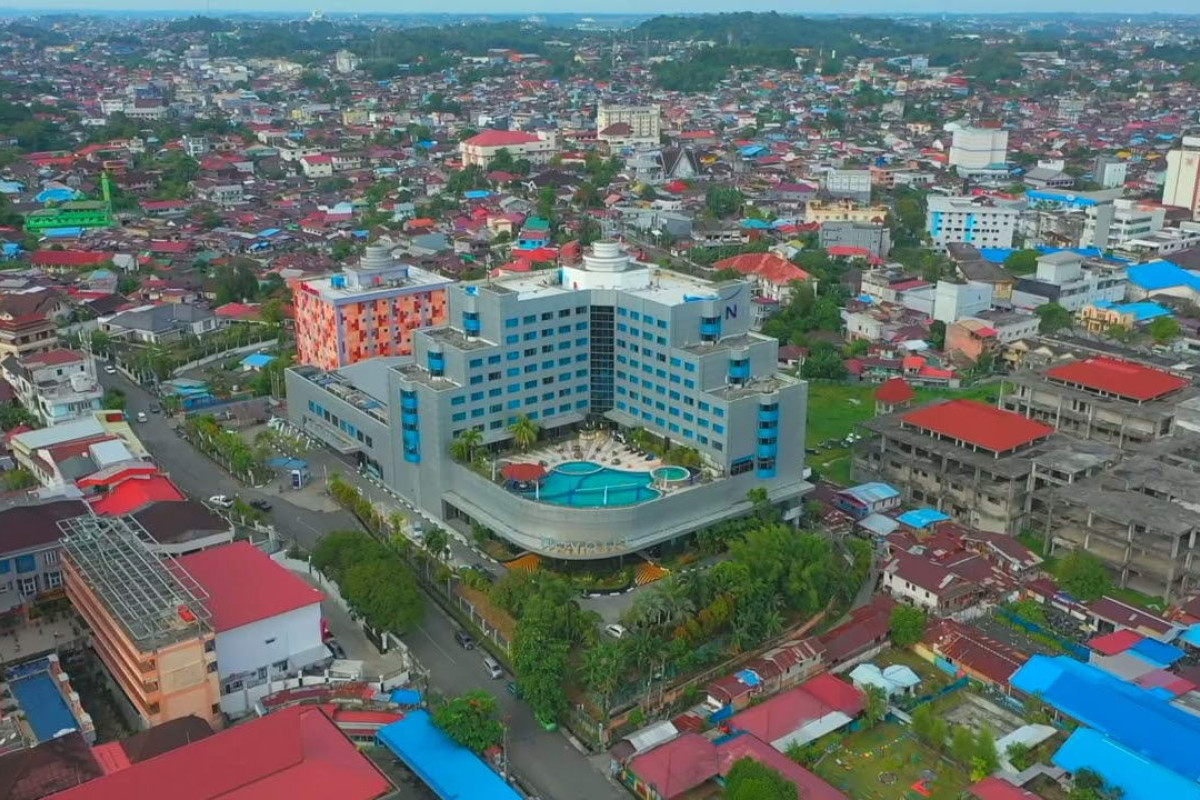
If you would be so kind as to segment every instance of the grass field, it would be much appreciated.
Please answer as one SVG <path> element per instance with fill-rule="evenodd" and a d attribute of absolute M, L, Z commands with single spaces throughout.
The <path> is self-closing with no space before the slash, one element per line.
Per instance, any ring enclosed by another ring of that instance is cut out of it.
<path fill-rule="evenodd" d="M 830 383 L 813 381 L 808 384 L 808 416 L 806 434 L 806 447 L 814 448 L 831 439 L 842 440 L 861 423 L 873 417 L 875 412 L 874 394 L 879 385 L 870 383 Z M 834 447 L 806 457 L 806 463 L 828 480 L 844 486 L 850 483 L 850 453 L 848 448 Z M 999 391 L 999 384 L 991 383 L 955 390 L 916 389 L 917 403 L 924 403 L 939 399 L 966 398 L 993 403 Z"/>
<path fill-rule="evenodd" d="M 872 729 L 852 734 L 845 739 L 841 748 L 823 759 L 814 769 L 820 777 L 855 800 L 921 800 L 926 797 L 932 800 L 956 800 L 970 783 L 968 774 L 925 747 L 908 734 L 907 729 L 896 723 L 883 723 Z M 928 795 L 912 789 L 927 770 L 934 778 L 923 783 Z M 894 780 L 881 782 L 880 775 L 893 774 Z"/>

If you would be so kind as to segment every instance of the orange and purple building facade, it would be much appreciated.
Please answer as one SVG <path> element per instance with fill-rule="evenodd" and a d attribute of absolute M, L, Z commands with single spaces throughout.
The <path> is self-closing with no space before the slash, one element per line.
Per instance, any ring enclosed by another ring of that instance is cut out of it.
<path fill-rule="evenodd" d="M 384 245 L 371 245 L 357 265 L 340 274 L 300 283 L 295 294 L 298 362 L 327 370 L 334 370 L 372 357 L 408 355 L 412 353 L 412 333 L 415 329 L 442 325 L 447 322 L 446 286 L 453 281 L 394 260 Z"/>

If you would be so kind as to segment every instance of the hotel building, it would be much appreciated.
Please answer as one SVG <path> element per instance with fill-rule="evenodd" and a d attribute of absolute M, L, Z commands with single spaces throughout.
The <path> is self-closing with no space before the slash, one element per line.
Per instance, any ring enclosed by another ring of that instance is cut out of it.
<path fill-rule="evenodd" d="M 553 557 L 587 559 L 635 552 L 749 510 L 748 490 L 760 487 L 792 516 L 809 485 L 802 478 L 807 384 L 777 371 L 777 340 L 752 333 L 751 289 L 744 280 L 712 283 L 634 262 L 615 242 L 598 242 L 580 266 L 513 275 L 491 282 L 452 285 L 448 290 L 448 325 L 415 332 L 412 359 L 377 359 L 331 372 L 300 366 L 287 372 L 290 422 L 365 466 L 398 493 L 435 518 L 479 523 L 522 548 Z M 520 487 L 497 479 L 502 458 L 483 471 L 450 458 L 450 444 L 467 429 L 475 429 L 490 455 L 511 443 L 510 425 L 522 415 L 537 423 L 548 440 L 564 440 L 583 427 L 582 438 L 561 448 L 585 453 L 574 464 L 553 466 L 538 488 Z M 614 441 L 635 427 L 697 452 L 704 466 L 625 473 L 587 460 L 598 439 Z"/>

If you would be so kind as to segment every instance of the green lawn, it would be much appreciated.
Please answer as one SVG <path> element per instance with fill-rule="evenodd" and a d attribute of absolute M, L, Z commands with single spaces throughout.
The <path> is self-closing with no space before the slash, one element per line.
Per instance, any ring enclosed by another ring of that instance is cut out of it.
<path fill-rule="evenodd" d="M 870 730 L 850 734 L 837 751 L 825 757 L 814 769 L 820 777 L 855 800 L 919 800 L 922 796 L 910 787 L 921 779 L 923 770 L 933 771 L 935 778 L 926 784 L 931 800 L 956 800 L 970 783 L 969 777 L 965 772 L 922 745 L 909 735 L 906 728 L 896 723 L 883 723 Z M 882 783 L 880 774 L 890 774 L 895 778 Z"/>
<path fill-rule="evenodd" d="M 844 438 L 860 423 L 874 416 L 874 393 L 877 388 L 875 384 L 853 384 L 810 382 L 808 388 L 808 420 L 806 434 L 806 446 L 813 447 L 826 440 Z"/>

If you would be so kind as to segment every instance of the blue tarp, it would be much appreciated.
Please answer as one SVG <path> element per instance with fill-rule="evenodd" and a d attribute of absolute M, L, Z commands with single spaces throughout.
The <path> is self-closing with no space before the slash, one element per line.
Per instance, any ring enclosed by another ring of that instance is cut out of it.
<path fill-rule="evenodd" d="M 1163 643 L 1153 639 L 1143 639 L 1131 648 L 1130 652 L 1154 664 L 1165 667 L 1182 658 L 1186 654 L 1182 650 L 1169 644 Z"/>
<path fill-rule="evenodd" d="M 253 368 L 261 368 L 265 367 L 275 360 L 276 356 L 264 353 L 255 353 L 245 357 L 240 361 L 241 365 Z"/>
<path fill-rule="evenodd" d="M 897 518 L 899 522 L 914 528 L 924 528 L 937 522 L 949 520 L 951 518 L 942 512 L 928 508 L 923 508 L 906 512 Z"/>
<path fill-rule="evenodd" d="M 1200 647 L 1200 623 L 1199 623 L 1189 628 L 1180 635 L 1179 639 L 1188 644 L 1198 647 Z"/>
<path fill-rule="evenodd" d="M 77 226 L 61 227 L 42 230 L 43 235 L 47 238 L 77 238 L 83 235 L 84 228 Z"/>
<path fill-rule="evenodd" d="M 487 190 L 471 190 L 463 192 L 464 199 L 483 199 L 490 196 L 491 192 Z"/>
<path fill-rule="evenodd" d="M 749 669 L 745 669 L 736 673 L 735 676 L 740 682 L 748 686 L 758 686 L 761 682 L 761 680 L 757 673 Z"/>
<path fill-rule="evenodd" d="M 1109 786 L 1120 787 L 1124 800 L 1200 800 L 1200 786 L 1182 776 L 1122 747 L 1117 743 L 1088 728 L 1079 728 L 1051 759 L 1056 765 L 1070 772 L 1086 768 L 1098 772 Z"/>
<path fill-rule="evenodd" d="M 1157 290 L 1181 286 L 1185 286 L 1195 291 L 1200 291 L 1200 279 L 1194 275 L 1172 263 L 1164 260 L 1158 260 L 1128 267 L 1126 271 L 1129 282 L 1147 291 Z"/>
<path fill-rule="evenodd" d="M 1200 719 L 1173 706 L 1164 699 L 1088 664 L 1084 664 L 1066 656 L 1050 657 L 1035 655 L 1014 674 L 1011 680 L 1012 686 L 1028 694 L 1039 694 L 1044 701 L 1065 714 L 1098 731 L 1127 749 L 1139 753 L 1143 760 L 1157 763 L 1194 781 L 1200 778 Z"/>
<path fill-rule="evenodd" d="M 72 200 L 76 198 L 78 193 L 72 189 L 64 187 L 53 187 L 45 189 L 37 194 L 34 199 L 37 203 L 58 202 L 64 202 Z"/>
<path fill-rule="evenodd" d="M 386 726 L 377 732 L 377 741 L 396 755 L 443 800 L 520 800 L 520 795 L 505 783 L 502 779 L 471 751 L 455 743 L 433 724 L 427 711 L 417 710 L 408 714 L 402 719 Z"/>
<path fill-rule="evenodd" d="M 421 693 L 413 689 L 396 689 L 391 692 L 390 697 L 391 702 L 401 705 L 410 706 L 418 706 L 421 702 Z"/>
<path fill-rule="evenodd" d="M 1172 316 L 1172 311 L 1156 303 L 1148 301 L 1125 303 L 1115 303 L 1104 300 L 1097 300 L 1091 304 L 1097 308 L 1116 311 L 1122 315 L 1129 314 L 1133 316 L 1135 324 L 1145 322 L 1164 316 Z"/>
<path fill-rule="evenodd" d="M 767 222 L 763 220 L 750 218 L 740 221 L 740 227 L 746 229 L 767 230 L 772 226 Z"/>

